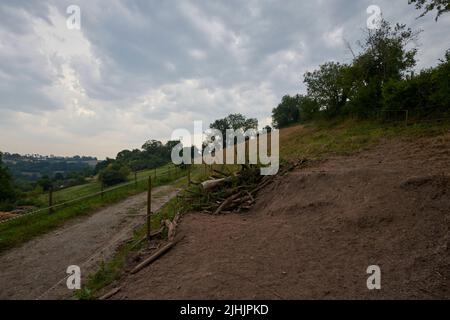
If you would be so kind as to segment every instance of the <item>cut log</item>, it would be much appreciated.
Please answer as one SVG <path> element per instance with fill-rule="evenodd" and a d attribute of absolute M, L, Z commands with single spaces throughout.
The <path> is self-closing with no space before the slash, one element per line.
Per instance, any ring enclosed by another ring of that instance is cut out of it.
<path fill-rule="evenodd" d="M 221 179 L 207 180 L 201 183 L 202 188 L 206 191 L 210 191 L 218 187 L 224 183 L 226 179 L 224 178 Z"/>
<path fill-rule="evenodd" d="M 171 241 L 175 238 L 176 228 L 181 215 L 177 214 L 174 218 L 173 221 L 167 220 L 169 219 L 164 220 L 164 223 L 168 230 L 168 240 Z"/>
<path fill-rule="evenodd" d="M 231 205 L 233 202 L 233 200 L 238 199 L 236 198 L 240 197 L 242 192 L 239 192 L 229 197 L 218 207 L 214 213 L 215 214 L 219 214 L 222 210 L 227 209 L 227 207 Z"/>
<path fill-rule="evenodd" d="M 168 240 L 171 241 L 172 241 L 175 234 L 175 224 L 169 220 L 164 220 L 165 226 L 167 227 L 168 231 Z"/>
<path fill-rule="evenodd" d="M 247 191 L 246 192 L 247 194 L 250 198 L 252 203 L 256 202 L 255 201 L 255 200 L 251 193 Z"/>
<path fill-rule="evenodd" d="M 175 244 L 183 239 L 183 237 L 179 237 L 179 238 L 172 241 L 168 243 L 149 257 L 135 267 L 130 273 L 134 274 L 138 272 L 155 261 L 160 257 L 169 251 Z"/>
<path fill-rule="evenodd" d="M 99 298 L 99 300 L 105 300 L 110 298 L 116 294 L 121 290 L 121 287 L 117 287 L 119 288 L 115 288 Z"/>

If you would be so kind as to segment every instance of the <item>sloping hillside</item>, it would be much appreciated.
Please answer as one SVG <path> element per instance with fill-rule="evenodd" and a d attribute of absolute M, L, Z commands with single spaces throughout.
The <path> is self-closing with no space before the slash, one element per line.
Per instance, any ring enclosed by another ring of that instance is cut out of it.
<path fill-rule="evenodd" d="M 309 162 L 307 166 L 280 177 L 258 195 L 256 204 L 247 214 L 208 215 L 193 212 L 184 217 L 178 231 L 186 236 L 172 251 L 138 274 L 126 276 L 114 285 L 123 288 L 113 298 L 162 299 L 168 298 L 285 299 L 312 298 L 450 298 L 449 220 L 450 216 L 450 134 L 439 134 L 438 129 L 435 136 L 418 128 L 397 128 L 381 131 L 375 128 L 366 130 L 347 126 L 318 131 L 314 128 L 294 127 L 282 132 L 282 149 L 285 156 L 295 158 L 297 153 L 315 155 L 319 160 Z M 382 290 L 367 290 L 368 265 L 380 265 L 382 276 Z M 389 132 L 395 133 L 398 138 L 388 139 Z M 323 143 L 312 144 L 318 135 Z M 354 153 L 355 149 L 367 149 L 360 152 Z M 362 133 L 350 135 L 349 131 Z M 322 152 L 327 147 L 328 155 Z"/>

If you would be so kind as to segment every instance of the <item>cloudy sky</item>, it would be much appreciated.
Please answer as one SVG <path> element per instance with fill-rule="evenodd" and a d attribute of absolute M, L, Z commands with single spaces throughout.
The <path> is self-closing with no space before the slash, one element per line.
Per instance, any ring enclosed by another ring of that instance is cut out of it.
<path fill-rule="evenodd" d="M 424 30 L 419 41 L 418 68 L 434 66 L 450 46 L 450 15 L 445 15 L 436 23 L 432 14 L 417 20 L 418 12 L 404 0 L 367 1 L 355 0 L 197 0 L 154 0 L 106 0 L 66 1 L 0 0 L 0 150 L 9 152 L 72 155 L 114 156 L 122 149 L 139 148 L 148 138 L 167 140 L 175 128 L 191 128 L 194 120 L 203 120 L 206 126 L 213 120 L 235 112 L 258 118 L 261 125 L 270 123 L 271 109 L 277 105 L 283 95 L 303 92 L 302 75 L 328 60 L 351 62 L 351 55 L 345 44 L 347 40 L 356 51 L 356 41 L 360 39 L 369 16 L 365 10 L 371 5 L 377 5 L 382 9 L 384 18 Z M 66 22 L 68 5 L 78 5 L 81 9 L 81 30 L 68 30 Z"/>

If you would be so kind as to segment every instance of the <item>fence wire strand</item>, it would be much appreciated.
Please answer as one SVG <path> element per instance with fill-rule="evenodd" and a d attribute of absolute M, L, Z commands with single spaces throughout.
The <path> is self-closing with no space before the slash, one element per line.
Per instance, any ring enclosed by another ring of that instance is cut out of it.
<path fill-rule="evenodd" d="M 54 209 L 68 205 L 83 200 L 91 198 L 122 188 L 139 183 L 139 182 L 146 181 L 149 177 L 153 177 L 157 178 L 165 175 L 169 175 L 170 171 L 169 167 L 166 172 L 161 172 L 154 175 L 151 172 L 147 177 L 131 181 L 120 185 L 97 192 L 83 196 L 50 206 L 43 208 L 38 209 L 34 211 L 29 212 L 7 219 L 0 221 L 0 225 L 15 220 L 29 216 L 52 209 Z M 176 175 L 176 171 L 172 174 Z M 177 167 L 172 167 L 175 168 Z"/>

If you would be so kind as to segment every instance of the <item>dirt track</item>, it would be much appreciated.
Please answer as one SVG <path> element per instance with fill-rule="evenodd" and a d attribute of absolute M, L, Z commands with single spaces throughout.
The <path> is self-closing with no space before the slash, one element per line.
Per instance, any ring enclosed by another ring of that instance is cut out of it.
<path fill-rule="evenodd" d="M 321 299 L 438 298 L 450 298 L 449 222 L 450 218 L 450 134 L 443 137 L 421 139 L 417 141 L 404 141 L 386 142 L 371 150 L 353 156 L 332 158 L 291 173 L 279 179 L 259 195 L 255 206 L 249 213 L 215 216 L 193 213 L 184 217 L 178 231 L 186 236 L 172 251 L 136 275 L 126 277 L 116 284 L 123 289 L 112 298 L 120 299 Z M 382 274 L 382 290 L 369 291 L 366 286 L 368 265 L 380 265 Z"/>
<path fill-rule="evenodd" d="M 66 270 L 69 265 L 80 265 L 83 280 L 90 273 L 95 271 L 101 261 L 107 261 L 122 242 L 130 238 L 134 229 L 145 221 L 145 217 L 139 216 L 132 217 L 126 214 L 146 213 L 146 192 L 127 199 L 117 204 L 106 207 L 91 215 L 70 221 L 62 228 L 37 238 L 18 248 L 13 249 L 0 256 L 0 299 L 63 299 L 71 296 L 72 292 L 67 289 L 66 282 Z M 154 212 L 178 192 L 173 187 L 163 186 L 154 189 L 153 194 L 152 209 Z"/>

